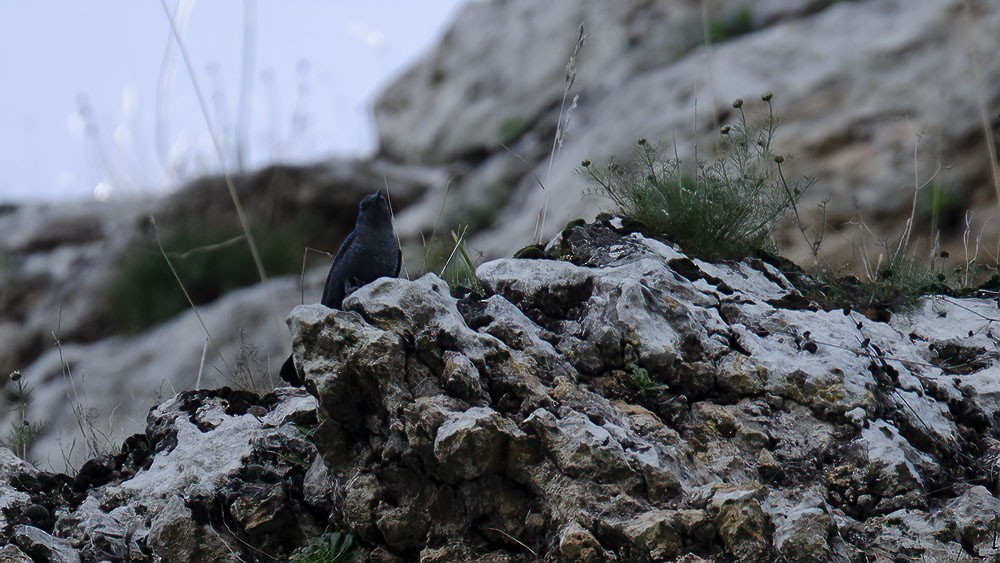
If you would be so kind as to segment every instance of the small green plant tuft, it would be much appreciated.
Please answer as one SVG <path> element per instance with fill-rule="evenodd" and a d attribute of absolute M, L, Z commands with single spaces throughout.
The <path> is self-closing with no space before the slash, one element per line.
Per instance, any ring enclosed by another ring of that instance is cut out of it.
<path fill-rule="evenodd" d="M 344 534 L 337 532 L 330 532 L 313 539 L 306 545 L 292 553 L 290 560 L 296 563 L 344 563 L 353 559 L 353 536 L 349 534 Z"/>
<path fill-rule="evenodd" d="M 525 118 L 517 117 L 511 117 L 502 121 L 498 128 L 497 134 L 498 142 L 505 145 L 515 141 L 531 128 L 531 122 Z"/>
<path fill-rule="evenodd" d="M 630 380 L 632 384 L 640 393 L 647 394 L 656 393 L 666 390 L 667 386 L 656 382 L 649 374 L 647 369 L 634 365 L 630 374 Z"/>
<path fill-rule="evenodd" d="M 706 26 L 706 41 L 709 43 L 718 43 L 748 33 L 754 29 L 754 15 L 751 9 L 747 7 L 741 7 L 730 12 L 720 18 L 709 21 Z"/>
<path fill-rule="evenodd" d="M 449 284 L 450 288 L 454 291 L 460 288 L 465 288 L 479 293 L 483 292 L 483 286 L 476 274 L 478 260 L 474 258 L 466 242 L 468 227 L 463 227 L 459 232 L 451 231 L 452 244 L 448 246 L 436 245 L 434 249 L 428 246 L 425 258 L 425 263 L 429 271 L 434 271 Z"/>
<path fill-rule="evenodd" d="M 624 216 L 644 224 L 652 235 L 660 235 L 679 244 L 691 254 L 710 259 L 740 259 L 761 250 L 773 250 L 772 233 L 778 221 L 790 210 L 796 211 L 796 203 L 813 184 L 808 178 L 789 184 L 782 171 L 783 156 L 773 154 L 771 148 L 778 122 L 772 111 L 772 94 L 761 96 L 768 108 L 766 122 L 761 127 L 750 124 L 746 118 L 743 99 L 733 103 L 739 119 L 722 127 L 718 155 L 712 160 L 695 162 L 690 167 L 678 157 L 664 158 L 659 148 L 648 142 L 638 142 L 634 158 L 625 162 L 611 161 L 603 170 L 588 161 L 582 170 L 598 187 L 598 192 L 610 198 Z"/>

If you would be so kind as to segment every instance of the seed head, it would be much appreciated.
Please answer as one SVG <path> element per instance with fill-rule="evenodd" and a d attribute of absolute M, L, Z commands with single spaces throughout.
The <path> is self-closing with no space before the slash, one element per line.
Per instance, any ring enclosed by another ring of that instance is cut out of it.
<path fill-rule="evenodd" d="M 777 155 L 774 157 L 774 161 L 779 164 L 783 163 L 785 159 L 784 158 L 782 155 Z"/>
<path fill-rule="evenodd" d="M 21 372 L 18 370 L 14 370 L 9 374 L 9 378 L 13 381 L 17 381 L 21 379 Z"/>
<path fill-rule="evenodd" d="M 730 133 L 731 129 L 729 125 L 726 125 L 721 128 L 720 133 L 723 135 L 727 135 Z"/>
<path fill-rule="evenodd" d="M 590 167 L 592 163 L 589 159 L 586 159 L 582 161 L 581 164 L 584 168 L 586 168 Z"/>
<path fill-rule="evenodd" d="M 637 142 L 638 142 L 638 144 L 643 146 L 647 144 L 647 140 L 644 138 L 639 138 Z"/>
<path fill-rule="evenodd" d="M 766 91 L 761 97 L 762 101 L 769 102 L 773 97 L 773 93 L 770 91 Z"/>
<path fill-rule="evenodd" d="M 734 100 L 732 104 L 733 108 L 734 108 L 738 109 L 742 107 L 744 102 L 741 98 L 736 98 L 738 99 Z"/>

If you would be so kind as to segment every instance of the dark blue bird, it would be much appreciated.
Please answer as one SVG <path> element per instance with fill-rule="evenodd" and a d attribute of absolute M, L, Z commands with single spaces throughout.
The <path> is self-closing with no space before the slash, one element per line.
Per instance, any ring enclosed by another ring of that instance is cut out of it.
<path fill-rule="evenodd" d="M 342 243 L 331 266 L 321 299 L 321 304 L 338 310 L 346 297 L 359 288 L 381 277 L 398 277 L 401 265 L 401 252 L 393 229 L 391 213 L 385 196 L 380 190 L 363 198 L 359 205 L 359 213 L 354 229 Z M 283 365 L 280 372 L 281 378 L 292 385 L 302 385 L 291 355 Z"/>

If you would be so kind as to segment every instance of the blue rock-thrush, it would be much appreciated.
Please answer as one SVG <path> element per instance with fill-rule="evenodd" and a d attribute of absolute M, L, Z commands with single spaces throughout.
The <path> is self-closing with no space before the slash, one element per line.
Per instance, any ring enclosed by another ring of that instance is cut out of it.
<path fill-rule="evenodd" d="M 380 191 L 364 197 L 359 205 L 359 213 L 354 229 L 342 243 L 331 266 L 321 299 L 321 304 L 338 310 L 346 297 L 359 288 L 381 277 L 398 277 L 401 264 L 401 252 L 393 229 L 391 213 L 385 195 Z M 293 385 L 301 385 L 302 381 L 290 356 L 281 367 L 280 378 Z"/>

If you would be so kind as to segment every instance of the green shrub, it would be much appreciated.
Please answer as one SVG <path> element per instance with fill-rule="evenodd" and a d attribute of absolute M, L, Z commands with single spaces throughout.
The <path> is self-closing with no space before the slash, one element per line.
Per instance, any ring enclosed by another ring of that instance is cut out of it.
<path fill-rule="evenodd" d="M 207 303 L 234 289 L 258 283 L 260 277 L 239 226 L 213 224 L 209 221 L 199 222 L 192 221 L 161 232 L 162 243 L 194 304 Z M 107 314 L 112 325 L 119 331 L 136 332 L 169 318 L 189 307 L 183 292 L 153 238 L 132 249 L 112 277 L 106 292 Z M 253 231 L 266 272 L 270 275 L 281 275 L 299 271 L 304 239 L 291 229 L 255 227 Z"/>
<path fill-rule="evenodd" d="M 638 141 L 635 157 L 625 162 L 611 161 L 603 171 L 589 161 L 583 163 L 584 170 L 598 187 L 598 191 L 612 200 L 623 215 L 645 225 L 649 232 L 680 244 L 689 254 L 712 259 L 740 259 L 761 250 L 772 250 L 774 246 L 771 236 L 776 224 L 795 204 L 813 182 L 809 180 L 789 184 L 782 173 L 781 164 L 785 158 L 770 151 L 777 124 L 771 105 L 771 93 L 762 96 L 768 107 L 767 122 L 761 127 L 748 124 L 741 99 L 734 102 L 739 118 L 735 123 L 723 127 L 718 155 L 712 160 L 695 162 L 690 167 L 677 157 L 663 158 L 660 149 L 642 139 Z"/>

